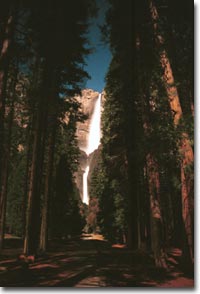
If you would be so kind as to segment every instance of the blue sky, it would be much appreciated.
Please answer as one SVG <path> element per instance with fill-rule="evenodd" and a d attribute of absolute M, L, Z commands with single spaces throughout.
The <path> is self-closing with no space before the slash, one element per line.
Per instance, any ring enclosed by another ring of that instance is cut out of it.
<path fill-rule="evenodd" d="M 109 64 L 111 60 L 111 53 L 108 45 L 102 42 L 101 38 L 101 34 L 100 30 L 98 26 L 103 24 L 104 23 L 104 19 L 107 7 L 106 2 L 105 0 L 97 0 L 97 4 L 99 7 L 99 11 L 97 17 L 97 18 L 91 20 L 91 24 L 87 35 L 89 39 L 90 44 L 89 44 L 94 50 L 86 59 L 87 66 L 86 64 L 85 69 L 88 72 L 91 77 L 91 79 L 87 81 L 86 86 L 86 88 L 90 88 L 99 92 L 101 92 L 103 89 L 105 85 L 104 79 L 106 73 L 108 69 Z"/>

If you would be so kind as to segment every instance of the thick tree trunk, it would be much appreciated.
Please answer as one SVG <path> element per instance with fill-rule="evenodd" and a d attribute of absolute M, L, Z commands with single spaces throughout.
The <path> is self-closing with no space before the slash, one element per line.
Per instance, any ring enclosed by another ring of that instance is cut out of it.
<path fill-rule="evenodd" d="M 5 146 L 5 151 L 2 166 L 3 168 L 3 172 L 1 180 L 1 205 L 0 224 L 0 249 L 4 248 L 3 247 L 4 235 L 5 225 L 6 205 L 7 196 L 8 180 L 9 165 L 10 153 L 11 144 L 12 130 L 13 121 L 14 113 L 14 95 L 12 95 L 11 100 L 12 98 L 12 103 L 11 103 L 9 116 L 8 127 L 6 142 L 4 142 Z M 14 80 L 12 88 L 12 93 L 15 93 L 15 90 L 16 80 Z"/>
<path fill-rule="evenodd" d="M 154 255 L 155 265 L 158 267 L 165 268 L 167 267 L 166 263 L 166 259 L 165 252 L 163 246 L 163 241 L 162 222 L 162 218 L 160 204 L 160 182 L 158 168 L 157 164 L 153 157 L 153 155 L 149 153 L 147 156 L 146 160 L 147 164 L 147 173 L 149 186 L 150 202 L 150 209 L 151 217 L 150 215 L 151 231 L 151 244 Z"/>
<path fill-rule="evenodd" d="M 182 138 L 181 146 L 180 147 L 180 151 L 182 152 L 181 171 L 181 181 L 182 203 L 182 215 L 186 236 L 186 241 L 187 239 L 185 246 L 187 246 L 189 251 L 190 257 L 192 263 L 194 262 L 193 257 L 194 259 L 194 242 L 193 238 L 194 232 L 194 223 L 193 225 L 194 219 L 193 221 L 194 215 L 194 205 L 193 200 L 194 202 L 193 196 L 194 192 L 193 187 L 193 177 L 191 177 L 190 170 L 188 169 L 191 165 L 193 162 L 193 151 L 192 153 L 191 148 L 188 137 L 187 135 L 186 138 Z M 187 250 L 188 249 L 184 249 L 186 254 Z"/>
<path fill-rule="evenodd" d="M 51 192 L 52 178 L 53 170 L 54 154 L 55 144 L 56 130 L 56 126 L 54 126 L 54 128 L 49 136 L 48 145 L 48 155 L 46 170 L 45 184 L 44 193 L 43 203 L 42 212 L 41 226 L 40 235 L 40 244 L 39 251 L 42 253 L 46 251 L 48 239 L 48 219 L 49 203 L 49 199 Z M 55 123 L 56 125 L 56 120 Z"/>
<path fill-rule="evenodd" d="M 0 181 L 1 179 L 1 161 L 3 156 L 4 150 L 3 142 L 4 138 L 4 126 L 5 106 L 6 85 L 7 83 L 7 75 L 9 63 L 10 56 L 10 49 L 13 37 L 14 21 L 14 16 L 15 10 L 13 13 L 12 9 L 10 13 L 8 16 L 3 35 L 2 39 L 2 43 L 0 55 Z"/>
<path fill-rule="evenodd" d="M 144 225 L 144 244 L 146 249 L 150 250 L 151 248 L 151 226 L 150 222 L 151 216 L 149 193 L 149 188 L 148 173 L 147 164 L 145 163 L 143 171 L 144 179 L 143 186 L 144 184 L 144 205 L 143 203 L 144 215 L 143 219 Z"/>
<path fill-rule="evenodd" d="M 50 84 L 49 79 L 51 74 L 51 70 L 45 67 L 43 76 L 44 76 L 43 88 L 41 92 L 41 96 L 38 104 L 37 111 L 36 119 L 33 132 L 33 144 L 29 176 L 30 176 L 28 183 L 28 194 L 26 212 L 26 221 L 24 241 L 24 254 L 29 255 L 35 255 L 39 248 L 40 226 L 40 209 L 41 187 L 43 171 L 43 163 L 44 159 L 45 143 L 47 127 L 48 106 L 49 90 Z"/>
<path fill-rule="evenodd" d="M 138 242 L 138 248 L 142 250 L 146 250 L 149 246 L 148 245 L 148 241 L 150 232 L 149 223 L 149 201 L 147 201 L 148 196 L 145 190 L 144 171 L 143 167 L 141 170 L 140 176 L 138 180 L 139 185 L 138 198 Z"/>
<path fill-rule="evenodd" d="M 147 173 L 147 165 L 145 164 L 146 160 L 145 161 L 144 157 L 140 163 L 139 191 L 138 200 L 139 210 L 138 214 L 140 226 L 140 232 L 141 244 L 140 246 L 142 250 L 151 249 L 151 236 L 150 215 L 151 213 L 150 208 L 149 189 L 149 185 Z M 143 66 L 142 60 L 143 60 L 142 56 L 141 45 L 141 39 L 139 34 L 136 34 L 135 41 L 135 65 L 138 73 L 136 77 L 136 82 L 138 89 L 138 93 L 139 99 L 143 99 L 142 104 L 143 108 L 139 110 L 140 116 L 138 119 L 141 125 L 140 128 L 141 129 L 140 134 L 141 138 L 147 135 L 148 137 L 148 130 L 150 125 L 149 118 L 149 108 L 147 109 L 146 105 L 148 105 L 149 101 L 145 101 L 144 97 L 149 97 L 149 95 L 143 95 L 146 91 L 143 82 L 142 77 L 141 73 Z M 137 31 L 140 31 L 139 26 Z"/>
<path fill-rule="evenodd" d="M 127 220 L 128 225 L 127 232 L 127 244 L 128 248 L 133 249 L 138 249 L 138 233 L 139 235 L 138 228 L 138 213 L 137 192 L 138 194 L 137 187 L 137 178 L 138 178 L 136 174 L 133 174 L 133 167 L 131 167 L 131 163 L 134 160 L 129 157 L 128 160 L 129 163 L 128 168 L 128 182 L 127 186 L 128 192 L 128 210 L 127 215 L 128 213 Z"/>
<path fill-rule="evenodd" d="M 30 177 L 28 189 L 28 194 L 26 214 L 26 222 L 24 244 L 24 254 L 29 255 L 34 255 L 38 252 L 40 244 L 40 229 L 41 225 L 40 212 L 40 207 L 43 181 L 42 181 L 44 165 L 45 145 L 47 133 L 48 125 L 48 115 L 51 105 L 54 92 L 54 82 L 53 68 L 50 62 L 46 60 L 46 64 L 44 65 L 43 78 L 43 86 L 42 86 L 40 99 L 38 103 L 37 113 L 35 126 L 33 132 L 33 145 L 31 162 L 30 173 Z"/>
<path fill-rule="evenodd" d="M 10 49 L 13 36 L 14 19 L 14 15 L 9 15 L 5 29 L 1 51 L 0 56 L 0 249 L 2 248 L 3 244 L 4 227 L 5 211 L 5 205 L 6 201 L 5 197 L 6 193 L 6 179 L 7 175 L 5 173 L 5 167 L 6 169 L 4 157 L 6 156 L 5 135 L 5 121 L 4 123 L 5 115 L 5 103 L 6 89 L 8 72 L 9 60 Z"/>
<path fill-rule="evenodd" d="M 24 214 L 23 216 L 24 222 L 23 235 L 25 238 L 26 224 L 27 207 L 28 199 L 29 184 L 31 177 L 31 161 L 33 154 L 33 146 L 32 146 L 34 139 L 34 129 L 38 112 L 37 106 L 38 107 L 36 100 L 35 102 L 32 109 L 32 110 L 29 114 L 29 122 L 27 130 L 27 143 L 26 141 L 27 150 L 26 169 L 24 183 L 24 195 L 23 210 Z M 39 84 L 40 80 L 40 74 L 39 74 L 41 67 L 40 69 L 40 64 L 38 55 L 35 63 L 33 81 L 33 87 L 37 88 Z"/>
<path fill-rule="evenodd" d="M 35 254 L 37 250 L 38 240 L 38 220 L 40 212 L 40 196 L 36 192 L 37 182 L 40 176 L 42 176 L 38 174 L 38 155 L 40 151 L 40 139 L 41 133 L 40 129 L 41 125 L 41 110 L 38 110 L 37 116 L 36 118 L 36 122 L 33 133 L 34 138 L 33 139 L 33 144 L 32 155 L 31 159 L 30 172 L 29 176 L 30 176 L 28 187 L 28 195 L 26 211 L 26 223 L 24 241 L 24 254 L 29 255 Z M 35 211 L 36 215 L 33 215 Z"/>
<path fill-rule="evenodd" d="M 193 207 L 191 206 L 193 197 L 193 181 L 191 177 L 191 174 L 187 172 L 188 168 L 192 167 L 194 159 L 193 150 L 190 143 L 189 136 L 185 131 L 182 135 L 181 140 L 179 144 L 179 149 L 181 156 L 181 180 L 182 202 L 182 215 L 188 242 L 189 249 L 191 261 L 193 262 L 193 236 L 192 217 L 191 212 L 192 214 Z M 167 57 L 165 50 L 161 55 L 161 63 L 164 70 L 164 78 L 170 106 L 171 109 L 174 114 L 174 122 L 175 126 L 177 126 L 182 116 L 182 111 L 177 90 L 174 84 L 174 80 L 172 71 L 169 60 Z"/>
<path fill-rule="evenodd" d="M 194 159 L 193 150 L 191 146 L 188 134 L 185 131 L 182 135 L 182 138 L 180 142 L 179 147 L 182 159 L 181 160 L 181 167 L 182 201 L 182 216 L 186 234 L 187 242 L 189 249 L 191 262 L 193 263 L 193 249 L 194 251 L 193 236 L 192 216 L 193 206 L 192 204 L 193 200 L 193 181 L 189 172 L 187 172 L 188 168 L 192 166 Z M 154 23 L 154 30 L 158 46 L 160 46 L 160 59 L 161 65 L 164 71 L 163 79 L 164 79 L 166 91 L 168 96 L 170 108 L 174 116 L 174 125 L 177 126 L 179 122 L 182 117 L 182 110 L 178 93 L 175 83 L 171 65 L 166 51 L 163 47 L 164 43 L 164 39 L 162 35 L 158 31 L 158 26 L 159 16 L 156 8 L 152 1 L 150 1 L 150 8 L 152 19 Z"/>
<path fill-rule="evenodd" d="M 140 243 L 140 234 L 139 217 L 140 213 L 139 208 L 139 186 L 138 182 L 140 175 L 140 163 L 137 158 L 135 150 L 138 148 L 136 142 L 139 140 L 138 135 L 136 135 L 132 128 L 132 126 L 137 124 L 137 127 L 139 127 L 135 118 L 137 114 L 133 104 L 131 92 L 129 97 L 124 105 L 124 113 L 126 113 L 126 119 L 128 123 L 126 123 L 124 133 L 126 153 L 125 161 L 127 165 L 127 193 L 128 197 L 127 222 L 128 226 L 127 235 L 127 246 L 131 249 L 138 250 Z"/>

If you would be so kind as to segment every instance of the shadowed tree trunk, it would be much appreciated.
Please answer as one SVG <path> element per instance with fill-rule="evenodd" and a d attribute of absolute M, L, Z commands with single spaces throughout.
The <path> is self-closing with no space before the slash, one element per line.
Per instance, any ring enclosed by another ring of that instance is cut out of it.
<path fill-rule="evenodd" d="M 138 240 L 139 235 L 138 218 L 138 210 L 137 195 L 137 191 L 134 191 L 133 193 L 132 186 L 133 184 L 135 188 L 137 186 L 135 182 L 137 177 L 136 176 L 135 180 L 133 174 L 132 177 L 128 179 L 129 183 L 129 188 L 128 186 L 129 192 L 129 200 L 128 205 L 129 203 L 128 212 L 128 216 L 127 221 L 128 225 L 127 232 L 127 244 L 128 248 L 133 249 L 138 249 L 138 244 L 139 238 Z M 133 183 L 134 180 L 135 186 Z"/>
<path fill-rule="evenodd" d="M 35 124 L 33 134 L 33 146 L 31 160 L 29 177 L 28 190 L 28 194 L 26 212 L 26 221 L 24 241 L 24 254 L 28 255 L 31 254 L 35 254 L 37 249 L 37 231 L 39 211 L 37 211 L 40 206 L 40 196 L 36 192 L 37 181 L 39 181 L 38 166 L 38 154 L 40 151 L 40 142 L 39 142 L 41 134 L 41 129 L 40 131 L 41 123 L 41 110 L 38 111 Z M 36 215 L 33 214 L 36 210 Z"/>
<path fill-rule="evenodd" d="M 39 249 L 41 253 L 45 252 L 47 248 L 48 236 L 48 221 L 49 203 L 49 199 L 51 194 L 52 178 L 53 172 L 54 154 L 55 148 L 56 128 L 56 119 L 55 117 L 53 122 L 55 125 L 53 125 L 53 126 L 50 134 L 48 140 L 47 162 L 46 171 L 45 181 L 44 186 L 45 184 L 43 201 L 42 214 L 41 224 L 40 237 L 40 245 Z"/>
<path fill-rule="evenodd" d="M 46 67 L 44 70 L 43 77 L 44 77 L 42 94 L 38 103 L 35 123 L 33 127 L 33 144 L 29 176 L 30 176 L 28 183 L 28 194 L 26 212 L 26 221 L 24 243 L 24 254 L 29 255 L 36 254 L 39 246 L 40 224 L 40 211 L 41 185 L 43 169 L 44 151 L 45 147 L 44 146 L 45 142 L 47 125 L 48 107 L 49 90 L 50 82 L 49 77 L 52 70 Z"/>
<path fill-rule="evenodd" d="M 28 196 L 30 180 L 31 179 L 32 167 L 31 168 L 32 163 L 31 160 L 33 156 L 33 149 L 34 145 L 33 144 L 34 138 L 36 118 L 38 117 L 38 106 L 36 100 L 33 104 L 32 109 L 34 111 L 29 113 L 29 123 L 27 129 L 27 137 L 26 144 L 27 148 L 26 169 L 24 183 L 24 189 L 23 214 L 24 223 L 23 232 L 23 237 L 25 238 L 27 226 L 26 227 L 27 215 Z M 39 87 L 40 73 L 40 67 L 39 60 L 38 56 L 37 56 L 35 64 L 33 71 L 33 78 L 32 82 L 33 88 L 35 88 Z M 32 101 L 34 97 L 31 97 Z"/>
<path fill-rule="evenodd" d="M 165 254 L 163 246 L 163 241 L 162 222 L 162 218 L 160 204 L 160 182 L 159 175 L 158 166 L 152 154 L 149 153 L 146 158 L 147 168 L 147 172 L 149 185 L 150 205 L 150 215 L 151 231 L 151 244 L 154 255 L 154 258 L 156 266 L 161 268 L 165 268 L 167 267 L 165 259 Z"/>
<path fill-rule="evenodd" d="M 10 51 L 13 38 L 14 28 L 14 18 L 16 13 L 15 9 L 10 9 L 10 12 L 8 16 L 6 25 L 4 30 L 3 39 L 0 55 L 0 250 L 3 246 L 4 224 L 5 215 L 6 189 L 6 179 L 7 175 L 5 173 L 5 168 L 7 169 L 4 157 L 7 153 L 5 142 L 5 129 L 4 131 L 5 125 L 5 101 L 7 81 L 8 75 L 8 71 L 10 56 Z"/>
<path fill-rule="evenodd" d="M 4 157 L 2 161 L 3 173 L 1 179 L 1 186 L 2 184 L 1 193 L 1 197 L 2 201 L 1 203 L 2 207 L 1 208 L 0 221 L 1 225 L 0 236 L 0 244 L 1 248 L 3 247 L 4 235 L 5 223 L 6 207 L 7 195 L 8 181 L 9 163 L 10 155 L 11 143 L 12 129 L 14 113 L 15 93 L 16 80 L 16 76 L 15 77 L 10 88 L 12 95 L 10 95 L 10 98 L 11 102 L 9 116 L 7 128 L 7 135 L 4 141 L 5 148 Z M 17 73 L 17 70 L 16 72 L 15 76 Z"/>

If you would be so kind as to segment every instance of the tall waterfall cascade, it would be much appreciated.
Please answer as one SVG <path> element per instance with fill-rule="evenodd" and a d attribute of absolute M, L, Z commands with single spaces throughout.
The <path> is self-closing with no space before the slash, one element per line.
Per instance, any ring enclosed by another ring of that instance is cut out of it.
<path fill-rule="evenodd" d="M 96 102 L 94 107 L 94 111 L 92 116 L 90 125 L 89 129 L 89 133 L 88 140 L 85 152 L 86 152 L 87 156 L 89 156 L 94 150 L 98 149 L 99 144 L 100 146 L 101 132 L 101 94 L 99 94 L 99 95 Z M 88 175 L 90 167 L 89 163 L 85 168 L 85 172 L 83 174 L 83 200 L 82 198 L 83 203 L 87 204 L 88 206 L 89 202 L 88 183 Z"/>
<path fill-rule="evenodd" d="M 88 192 L 88 177 L 89 169 L 89 165 L 87 165 L 87 166 L 84 173 L 83 174 L 83 199 L 82 201 L 88 205 L 89 201 Z"/>

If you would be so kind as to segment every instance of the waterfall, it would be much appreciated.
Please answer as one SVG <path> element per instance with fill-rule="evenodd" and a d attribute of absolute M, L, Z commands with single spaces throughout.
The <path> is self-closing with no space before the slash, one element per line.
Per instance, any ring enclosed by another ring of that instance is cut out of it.
<path fill-rule="evenodd" d="M 88 156 L 95 150 L 97 149 L 100 144 L 101 134 L 101 95 L 100 93 L 94 107 L 94 111 L 92 116 L 90 125 L 89 130 L 89 134 L 88 139 L 87 146 L 85 151 Z M 88 205 L 89 204 L 88 185 L 88 175 L 90 166 L 88 164 L 83 175 L 83 199 L 82 201 Z"/>
<path fill-rule="evenodd" d="M 88 164 L 83 175 L 83 199 L 82 201 L 88 205 L 89 204 L 88 189 L 88 182 L 87 184 L 88 178 L 87 180 L 89 171 L 89 166 Z"/>

